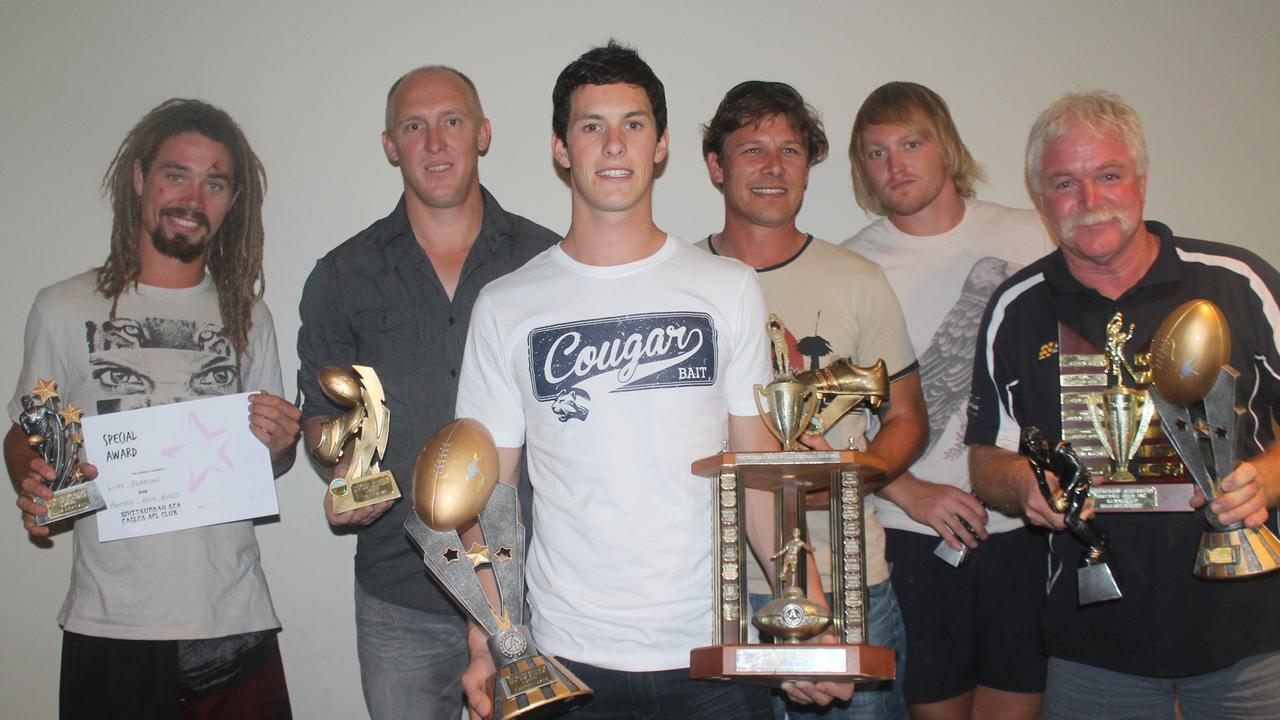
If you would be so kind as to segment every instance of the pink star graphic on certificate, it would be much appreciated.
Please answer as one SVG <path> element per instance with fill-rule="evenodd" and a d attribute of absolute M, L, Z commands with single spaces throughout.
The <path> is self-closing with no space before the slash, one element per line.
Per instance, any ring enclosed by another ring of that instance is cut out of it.
<path fill-rule="evenodd" d="M 202 455 L 191 462 L 191 468 L 189 476 L 189 490 L 193 493 L 199 489 L 211 471 L 227 472 L 236 469 L 226 450 L 231 438 L 227 437 L 220 445 L 215 446 L 211 441 L 227 433 L 228 429 L 208 429 L 194 413 L 188 413 L 188 429 L 196 431 L 197 436 L 192 438 L 198 442 L 172 446 L 161 450 L 162 457 L 173 457 L 189 447 L 194 451 Z"/>

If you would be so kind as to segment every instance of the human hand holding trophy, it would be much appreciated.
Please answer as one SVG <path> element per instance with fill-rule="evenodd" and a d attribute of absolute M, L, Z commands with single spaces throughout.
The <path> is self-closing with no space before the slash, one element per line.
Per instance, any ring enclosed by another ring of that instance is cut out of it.
<path fill-rule="evenodd" d="M 888 398 L 888 383 L 883 361 L 871 368 L 858 368 L 842 358 L 823 370 L 793 374 L 790 367 L 783 323 L 771 315 L 766 330 L 773 344 L 778 373 L 768 386 L 754 386 L 762 420 L 784 448 L 782 452 L 723 453 L 693 462 L 693 474 L 713 478 L 717 501 L 714 518 L 713 571 L 714 644 L 690 651 L 691 677 L 771 685 L 792 681 L 837 681 L 891 679 L 896 675 L 893 649 L 866 645 L 867 602 L 863 550 L 863 479 L 885 471 L 883 459 L 856 451 L 810 451 L 798 439 L 817 424 L 813 420 L 838 400 L 843 410 L 822 415 L 825 429 L 845 412 L 863 404 L 877 406 Z M 747 611 L 746 572 L 741 563 L 749 561 L 744 520 L 748 487 L 773 493 L 776 536 L 773 557 L 775 564 L 774 598 L 752 617 Z M 832 605 L 830 610 L 804 596 L 804 551 L 812 551 L 805 541 L 805 497 L 808 492 L 829 492 L 832 542 Z M 748 643 L 748 620 L 774 640 L 773 644 Z M 806 643 L 830 630 L 834 643 Z"/>
<path fill-rule="evenodd" d="M 45 515 L 33 514 L 35 526 L 44 526 L 54 522 L 98 510 L 106 507 L 95 481 L 86 477 L 79 463 L 79 453 L 83 443 L 80 421 L 83 412 L 70 403 L 62 409 L 56 381 L 40 378 L 31 393 L 21 396 L 22 410 L 18 423 L 27 436 L 28 443 L 52 471 L 52 478 L 40 476 L 39 480 L 52 494 L 48 499 L 38 496 L 30 490 L 23 490 L 31 495 L 32 502 L 45 506 Z"/>
<path fill-rule="evenodd" d="M 523 621 L 525 531 L 517 516 L 517 489 L 498 481 L 499 461 L 491 434 L 478 420 L 456 419 L 436 431 L 423 447 L 415 463 L 413 494 L 414 512 L 407 517 L 403 527 L 422 552 L 425 565 L 437 581 L 489 636 L 488 646 L 497 672 L 486 682 L 494 720 L 555 717 L 589 700 L 593 692 L 555 658 L 539 654 Z M 489 569 L 497 586 L 497 606 L 487 598 L 476 570 Z M 478 526 L 481 541 L 465 547 L 458 530 Z"/>
<path fill-rule="evenodd" d="M 391 472 L 380 469 L 379 462 L 385 453 L 390 429 L 390 411 L 386 407 L 382 386 L 375 371 L 371 367 L 356 365 L 349 371 L 333 366 L 322 367 L 317 374 L 322 391 L 332 402 L 350 409 L 344 414 L 330 418 L 323 423 L 319 443 L 312 450 L 314 456 L 324 463 L 333 464 L 344 458 L 348 461 L 346 473 L 334 477 L 328 486 L 334 513 L 344 513 L 375 504 L 400 498 L 401 494 Z"/>
<path fill-rule="evenodd" d="M 1149 394 L 1159 411 L 1165 431 L 1208 504 L 1222 494 L 1222 482 L 1237 467 L 1244 411 L 1236 402 L 1238 373 L 1228 365 L 1231 351 L 1230 333 L 1225 316 L 1217 306 L 1207 300 L 1193 300 L 1178 307 L 1161 324 L 1152 343 L 1152 387 Z M 1204 579 L 1228 579 L 1264 574 L 1280 568 L 1280 541 L 1266 526 L 1250 528 L 1239 522 L 1224 525 L 1206 503 L 1205 516 L 1210 527 L 1204 533 L 1192 572 Z"/>

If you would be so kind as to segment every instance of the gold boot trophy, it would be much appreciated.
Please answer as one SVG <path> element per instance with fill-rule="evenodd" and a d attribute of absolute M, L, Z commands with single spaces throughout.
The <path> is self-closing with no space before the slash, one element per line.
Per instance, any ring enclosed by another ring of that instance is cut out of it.
<path fill-rule="evenodd" d="M 489 647 L 497 671 L 487 682 L 494 720 L 545 718 L 560 715 L 590 699 L 592 691 L 555 658 L 538 654 L 523 620 L 525 530 L 517 518 L 517 491 L 498 481 L 498 459 L 492 436 L 479 421 L 458 418 L 436 431 L 422 449 L 415 464 L 413 498 L 415 512 L 406 518 L 405 530 L 422 551 L 425 565 L 437 581 L 490 636 Z M 496 609 L 488 602 L 475 570 L 487 565 L 496 581 L 500 603 Z M 465 550 L 457 529 L 477 522 L 484 541 Z"/>
<path fill-rule="evenodd" d="M 1236 466 L 1244 409 L 1236 405 L 1237 372 L 1227 364 L 1231 353 L 1230 333 L 1225 317 L 1217 306 L 1206 300 L 1193 300 L 1178 307 L 1160 324 L 1152 343 L 1152 400 L 1158 408 L 1164 429 L 1208 503 L 1221 494 L 1220 483 Z M 1211 528 L 1204 533 L 1192 572 L 1204 579 L 1227 579 L 1258 575 L 1280 569 L 1280 540 L 1265 526 L 1254 529 L 1237 522 L 1224 527 L 1206 505 L 1204 512 Z"/>
<path fill-rule="evenodd" d="M 883 361 L 872 368 L 858 368 L 842 358 L 823 370 L 794 374 L 790 370 L 783 323 L 772 315 L 767 326 L 779 373 L 766 387 L 755 386 L 756 401 L 763 421 L 783 446 L 783 452 L 723 453 L 693 462 L 693 474 L 713 478 L 717 501 L 713 523 L 713 645 L 691 650 L 691 677 L 773 685 L 788 681 L 892 679 L 896 674 L 893 649 L 868 645 L 865 627 L 867 606 L 863 551 L 863 478 L 885 472 L 883 459 L 855 451 L 810 451 L 797 439 L 814 425 L 829 427 L 845 412 L 859 405 L 878 406 L 889 394 Z M 749 618 L 743 563 L 749 561 L 744 518 L 747 487 L 773 493 L 776 534 L 774 559 L 782 561 L 774 583 L 775 598 Z M 804 597 L 805 494 L 830 490 L 833 603 L 830 611 Z M 774 644 L 748 644 L 748 619 L 773 638 Z M 830 628 L 835 632 L 835 644 L 802 643 Z M 839 412 L 824 412 L 839 401 Z"/>
<path fill-rule="evenodd" d="M 54 492 L 53 498 L 46 504 L 47 515 L 35 517 L 36 524 L 40 526 L 107 507 L 95 481 L 85 479 L 78 466 L 79 451 L 83 443 L 80 423 L 82 411 L 69 403 L 65 409 L 60 409 L 61 398 L 58 393 L 56 381 L 40 378 L 32 392 L 21 397 L 22 409 L 19 424 L 28 437 L 28 443 L 53 470 L 56 478 L 52 481 L 41 481 Z M 36 498 L 35 502 L 44 503 L 42 499 Z"/>
<path fill-rule="evenodd" d="M 390 411 L 385 407 L 383 389 L 375 371 L 371 367 L 355 365 L 351 372 L 332 366 L 322 367 L 317 374 L 322 391 L 332 402 L 350 409 L 342 415 L 333 417 L 324 422 L 319 443 L 312 451 L 315 457 L 326 464 L 333 464 L 343 457 L 345 444 L 354 439 L 346 476 L 332 479 L 329 486 L 334 511 L 339 513 L 402 497 L 391 471 L 380 471 L 379 461 L 385 453 L 390 427 Z"/>

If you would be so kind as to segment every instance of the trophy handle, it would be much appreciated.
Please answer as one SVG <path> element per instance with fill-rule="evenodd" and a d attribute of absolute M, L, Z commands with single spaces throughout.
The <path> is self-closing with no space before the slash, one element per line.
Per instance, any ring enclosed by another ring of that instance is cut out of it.
<path fill-rule="evenodd" d="M 817 410 L 820 400 L 819 393 L 811 390 L 806 401 L 804 410 L 805 426 L 805 432 L 809 431 L 813 426 L 812 422 Z"/>
<path fill-rule="evenodd" d="M 771 434 L 775 436 L 784 447 L 788 442 L 774 426 L 773 415 L 767 411 L 761 402 L 761 396 L 767 398 L 762 385 L 754 384 L 754 398 L 759 414 L 763 420 L 765 420 L 764 424 Z"/>

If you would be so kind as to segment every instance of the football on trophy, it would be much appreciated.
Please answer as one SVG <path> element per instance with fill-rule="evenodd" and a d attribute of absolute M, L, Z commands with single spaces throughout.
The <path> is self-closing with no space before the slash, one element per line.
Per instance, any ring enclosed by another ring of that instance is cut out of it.
<path fill-rule="evenodd" d="M 1206 300 L 1194 300 L 1183 304 L 1168 315 L 1159 326 L 1152 341 L 1150 362 L 1152 382 L 1162 395 L 1173 404 L 1186 406 L 1201 400 L 1210 392 L 1217 380 L 1220 368 L 1230 361 L 1230 331 L 1225 317 L 1216 305 Z"/>
<path fill-rule="evenodd" d="M 415 463 L 413 500 L 416 513 L 427 526 L 439 532 L 451 531 L 474 519 L 485 506 L 497 482 L 499 468 L 496 448 L 491 434 L 483 424 L 474 419 L 458 418 L 443 426 L 432 435 L 422 449 Z"/>
<path fill-rule="evenodd" d="M 324 366 L 317 373 L 322 392 L 331 400 L 343 407 L 352 407 L 361 401 L 360 385 L 356 378 L 350 371 L 334 366 Z"/>

